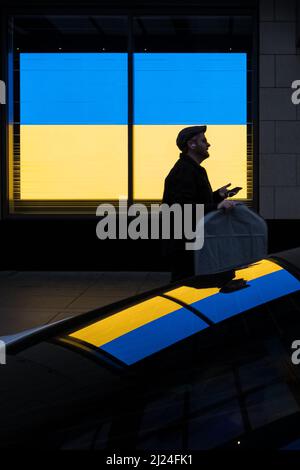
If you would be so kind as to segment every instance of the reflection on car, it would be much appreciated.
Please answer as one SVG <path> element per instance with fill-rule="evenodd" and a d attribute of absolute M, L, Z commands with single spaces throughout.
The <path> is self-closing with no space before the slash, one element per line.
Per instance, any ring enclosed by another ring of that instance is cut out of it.
<path fill-rule="evenodd" d="M 11 340 L 7 347 L 7 365 L 0 368 L 1 408 L 0 442 L 2 447 L 18 446 L 54 449 L 126 449 L 163 451 L 174 449 L 178 451 L 223 448 L 286 448 L 299 441 L 300 369 L 291 362 L 291 343 L 300 337 L 300 263 L 292 261 L 300 259 L 300 249 L 270 257 L 236 270 L 235 279 L 243 278 L 247 283 L 241 288 L 225 292 L 200 276 L 171 284 L 29 333 Z"/>

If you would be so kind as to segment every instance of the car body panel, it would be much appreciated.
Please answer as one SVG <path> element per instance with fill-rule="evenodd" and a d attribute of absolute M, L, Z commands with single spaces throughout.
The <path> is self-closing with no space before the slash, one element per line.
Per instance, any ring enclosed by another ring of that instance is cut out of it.
<path fill-rule="evenodd" d="M 111 316 L 92 323 L 69 334 L 70 338 L 76 339 L 101 349 L 129 366 L 173 344 L 205 329 L 213 323 L 217 323 L 231 317 L 290 293 L 300 290 L 300 281 L 282 267 L 270 260 L 263 260 L 236 272 L 236 278 L 243 277 L 247 282 L 247 287 L 233 292 L 224 294 L 217 288 L 199 288 L 184 286 L 162 292 L 162 296 L 156 296 L 152 298 L 138 303 Z M 169 298 L 163 298 L 164 294 Z"/>
<path fill-rule="evenodd" d="M 243 277 L 249 286 L 230 293 L 223 293 L 216 287 L 201 287 L 199 279 L 187 279 L 52 325 L 46 328 L 28 332 L 8 345 L 7 365 L 0 367 L 0 416 L 0 447 L 19 446 L 50 449 L 67 448 L 127 448 L 143 450 L 189 450 L 219 448 L 282 448 L 299 438 L 300 400 L 300 370 L 291 361 L 291 342 L 300 337 L 300 293 L 299 270 L 293 267 L 291 261 L 283 263 L 268 259 L 235 271 L 237 278 Z"/>

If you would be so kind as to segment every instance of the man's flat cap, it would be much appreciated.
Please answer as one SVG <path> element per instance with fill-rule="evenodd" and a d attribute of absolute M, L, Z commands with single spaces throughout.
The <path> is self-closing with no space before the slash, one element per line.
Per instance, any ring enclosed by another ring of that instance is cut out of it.
<path fill-rule="evenodd" d="M 186 145 L 188 141 L 189 140 L 194 136 L 201 133 L 205 133 L 207 128 L 207 126 L 190 126 L 192 127 L 187 127 L 181 130 L 178 135 L 176 141 L 178 148 L 182 151 Z"/>

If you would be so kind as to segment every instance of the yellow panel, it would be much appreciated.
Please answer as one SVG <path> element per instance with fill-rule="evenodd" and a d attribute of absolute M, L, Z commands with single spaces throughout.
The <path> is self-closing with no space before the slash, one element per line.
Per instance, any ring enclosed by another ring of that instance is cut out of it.
<path fill-rule="evenodd" d="M 212 288 L 203 288 L 199 289 L 186 286 L 183 286 L 163 293 L 171 296 L 180 301 L 190 304 L 199 300 L 204 299 L 218 293 L 219 289 L 214 287 Z"/>
<path fill-rule="evenodd" d="M 22 125 L 20 141 L 21 149 L 21 199 L 29 200 L 82 199 L 119 199 L 120 194 L 127 196 L 128 186 L 127 126 L 117 125 Z"/>
<path fill-rule="evenodd" d="M 218 293 L 220 288 L 211 287 L 213 288 L 198 288 L 200 289 L 184 286 L 181 287 L 171 290 L 164 293 L 172 296 L 177 299 L 186 303 L 190 304 Z M 262 261 L 245 268 L 236 271 L 235 279 L 243 278 L 247 281 L 253 280 L 268 274 L 281 270 L 282 268 L 276 264 L 272 262 L 267 260 Z"/>
<path fill-rule="evenodd" d="M 243 188 L 234 199 L 241 199 L 247 197 L 247 127 L 242 125 L 224 126 L 211 125 L 207 127 L 206 137 L 211 146 L 209 150 L 210 157 L 203 162 L 203 167 L 205 167 L 209 176 L 213 189 L 217 189 L 227 183 L 231 183 L 232 187 L 239 186 Z"/>
<path fill-rule="evenodd" d="M 166 299 L 159 297 L 155 297 L 138 304 L 97 322 L 69 335 L 70 336 L 94 345 L 98 347 L 111 341 L 127 333 L 168 314 L 177 310 L 181 309 L 181 307 Z"/>
<path fill-rule="evenodd" d="M 134 199 L 161 199 L 163 194 L 164 180 L 178 158 L 180 152 L 176 145 L 176 138 L 179 131 L 188 125 L 135 125 L 133 134 L 134 150 Z M 209 159 L 203 162 L 203 166 L 207 169 L 210 181 L 214 190 L 230 182 L 232 183 L 232 187 L 239 186 L 243 187 L 236 199 L 246 198 L 247 180 L 247 145 L 246 126 L 240 125 L 208 125 L 206 136 L 211 145 Z M 198 123 L 191 123 L 191 125 L 201 125 Z"/>

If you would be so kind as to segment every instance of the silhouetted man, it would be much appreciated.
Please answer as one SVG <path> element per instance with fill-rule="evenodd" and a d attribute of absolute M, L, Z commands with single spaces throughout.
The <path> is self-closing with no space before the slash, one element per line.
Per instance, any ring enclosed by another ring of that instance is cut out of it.
<path fill-rule="evenodd" d="M 236 188 L 230 191 L 227 188 L 232 184 L 230 183 L 213 192 L 205 169 L 201 165 L 202 161 L 208 158 L 209 154 L 208 150 L 210 146 L 205 135 L 207 126 L 193 126 L 182 129 L 177 136 L 176 144 L 181 151 L 180 157 L 171 170 L 165 180 L 164 192 L 162 202 L 170 206 L 175 203 L 182 205 L 187 204 L 204 204 L 204 214 L 217 209 L 230 210 L 237 202 L 226 200 L 227 196 L 236 194 L 240 188 Z M 185 250 L 185 238 L 178 240 L 170 239 L 164 246 L 164 253 L 171 258 L 172 281 L 174 281 L 195 275 L 194 274 L 193 250 Z"/>

